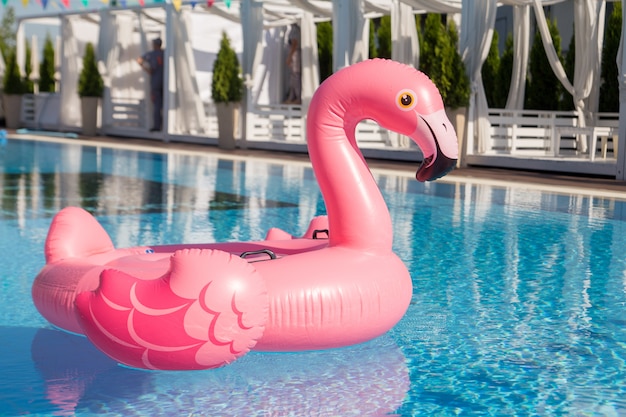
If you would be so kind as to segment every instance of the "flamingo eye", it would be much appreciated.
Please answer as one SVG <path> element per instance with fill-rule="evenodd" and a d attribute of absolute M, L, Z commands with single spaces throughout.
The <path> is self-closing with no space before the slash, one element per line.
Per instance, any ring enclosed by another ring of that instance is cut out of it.
<path fill-rule="evenodd" d="M 410 90 L 403 90 L 396 96 L 396 103 L 399 109 L 404 111 L 408 111 L 413 109 L 417 104 L 417 96 L 414 91 Z"/>

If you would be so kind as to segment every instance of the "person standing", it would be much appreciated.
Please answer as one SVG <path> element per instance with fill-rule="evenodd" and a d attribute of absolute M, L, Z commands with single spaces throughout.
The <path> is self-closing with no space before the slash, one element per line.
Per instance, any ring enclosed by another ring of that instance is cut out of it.
<path fill-rule="evenodd" d="M 160 131 L 162 127 L 163 95 L 164 75 L 164 52 L 162 48 L 162 41 L 159 37 L 152 41 L 152 50 L 137 59 L 138 64 L 150 75 L 150 85 L 151 99 L 153 106 L 153 124 L 150 131 Z"/>
<path fill-rule="evenodd" d="M 301 61 L 300 38 L 300 28 L 298 24 L 294 23 L 291 26 L 288 38 L 289 50 L 286 62 L 286 64 L 289 70 L 289 89 L 285 104 L 301 104 Z"/>

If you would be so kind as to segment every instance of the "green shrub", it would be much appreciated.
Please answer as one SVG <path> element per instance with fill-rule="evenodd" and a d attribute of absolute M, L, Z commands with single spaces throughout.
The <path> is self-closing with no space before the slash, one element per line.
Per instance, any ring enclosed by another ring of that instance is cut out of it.
<path fill-rule="evenodd" d="M 104 85 L 103 80 L 98 70 L 97 65 L 94 47 L 92 43 L 87 43 L 84 55 L 83 56 L 83 67 L 80 74 L 78 88 L 78 93 L 80 97 L 102 97 Z"/>
<path fill-rule="evenodd" d="M 601 79 L 600 92 L 599 111 L 604 112 L 619 112 L 619 77 L 616 59 L 620 41 L 622 22 L 622 6 L 621 2 L 613 2 L 613 10 L 608 20 L 602 54 Z"/>
<path fill-rule="evenodd" d="M 333 28 L 331 22 L 320 22 L 317 26 L 318 57 L 319 61 L 320 83 L 333 74 L 333 59 L 332 55 L 333 51 Z"/>
<path fill-rule="evenodd" d="M 3 82 L 4 94 L 19 95 L 25 94 L 29 91 L 25 81 L 21 75 L 17 64 L 16 51 L 13 47 L 8 53 L 8 57 Z"/>
<path fill-rule="evenodd" d="M 380 18 L 380 24 L 377 31 L 378 46 L 377 51 L 377 57 L 387 59 L 391 59 L 391 50 L 392 46 L 391 37 L 391 20 L 390 16 L 386 15 Z"/>
<path fill-rule="evenodd" d="M 40 64 L 40 73 L 39 90 L 42 92 L 55 92 L 55 84 L 54 75 L 55 71 L 54 60 L 54 46 L 50 36 L 47 36 L 44 45 L 42 62 Z"/>
<path fill-rule="evenodd" d="M 487 101 L 490 108 L 501 108 L 503 107 L 499 102 L 499 92 L 497 86 L 498 76 L 500 69 L 500 58 L 498 46 L 498 33 L 494 31 L 488 55 L 481 69 L 481 74 Z"/>
<path fill-rule="evenodd" d="M 529 74 L 527 82 L 525 101 L 525 108 L 535 110 L 558 110 L 560 99 L 563 93 L 564 88 L 554 73 L 547 58 L 539 30 L 537 29 L 534 39 L 529 58 Z M 556 22 L 546 19 L 554 46 L 560 61 L 563 62 L 561 50 L 561 39 Z"/>
<path fill-rule="evenodd" d="M 241 102 L 243 95 L 243 81 L 240 74 L 241 70 L 239 62 L 236 53 L 232 48 L 228 36 L 223 32 L 219 50 L 213 66 L 212 84 L 211 88 L 212 98 L 215 103 Z"/>
<path fill-rule="evenodd" d="M 465 68 L 458 50 L 458 36 L 454 22 L 450 21 L 447 28 L 443 25 L 440 14 L 427 14 L 423 30 L 419 34 L 421 55 L 420 60 L 420 70 L 429 76 L 439 90 L 445 106 L 452 109 L 467 106 L 469 102 L 470 89 L 469 78 L 465 72 Z"/>
<path fill-rule="evenodd" d="M 513 37 L 510 33 L 505 40 L 505 48 L 501 57 L 500 58 L 500 62 L 496 85 L 497 95 L 495 102 L 495 108 L 505 108 L 510 88 L 513 69 L 514 55 L 514 44 Z"/>

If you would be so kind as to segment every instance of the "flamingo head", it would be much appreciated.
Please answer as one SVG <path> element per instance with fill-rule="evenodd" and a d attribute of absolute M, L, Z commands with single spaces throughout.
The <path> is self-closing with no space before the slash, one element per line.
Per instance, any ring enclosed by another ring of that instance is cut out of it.
<path fill-rule="evenodd" d="M 385 128 L 410 137 L 421 149 L 424 159 L 417 171 L 416 178 L 420 181 L 430 181 L 442 177 L 455 167 L 458 156 L 458 144 L 456 132 L 446 114 L 441 96 L 436 86 L 425 74 L 409 66 L 392 61 L 376 59 L 362 63 L 370 66 L 381 82 L 369 82 L 367 87 L 376 98 L 373 102 L 374 120 Z"/>

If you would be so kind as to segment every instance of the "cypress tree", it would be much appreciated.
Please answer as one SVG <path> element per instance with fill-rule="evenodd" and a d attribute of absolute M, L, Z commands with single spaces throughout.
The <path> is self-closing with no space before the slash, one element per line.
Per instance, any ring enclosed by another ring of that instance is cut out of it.
<path fill-rule="evenodd" d="M 40 64 L 40 73 L 39 90 L 42 92 L 54 92 L 55 88 L 54 71 L 55 73 L 54 60 L 54 56 L 55 52 L 53 42 L 48 34 L 45 41 L 43 51 L 43 58 Z"/>
<path fill-rule="evenodd" d="M 27 93 L 34 93 L 34 83 L 30 79 L 30 75 L 32 71 L 32 53 L 37 53 L 37 51 L 33 51 L 29 42 L 25 42 L 25 48 L 26 54 L 24 66 L 25 73 L 25 77 L 24 81 L 27 89 Z"/>
<path fill-rule="evenodd" d="M 370 19 L 369 22 L 369 45 L 368 56 L 370 59 L 378 57 L 377 56 L 377 51 L 376 42 L 377 42 L 375 34 L 376 30 L 376 25 L 374 19 Z"/>
<path fill-rule="evenodd" d="M 619 112 L 619 77 L 616 59 L 621 35 L 622 17 L 622 6 L 621 2 L 613 2 L 613 10 L 609 18 L 607 25 L 602 53 L 601 76 L 599 112 Z"/>
<path fill-rule="evenodd" d="M 448 41 L 448 47 L 447 54 L 450 58 L 451 62 L 450 74 L 452 83 L 444 98 L 444 102 L 448 107 L 453 108 L 465 107 L 469 104 L 470 88 L 470 84 L 462 58 L 459 53 L 458 38 L 458 33 L 454 21 L 450 20 L 447 26 Z"/>
<path fill-rule="evenodd" d="M 514 53 L 514 43 L 512 35 L 510 33 L 505 40 L 505 48 L 501 57 L 500 60 L 499 70 L 497 74 L 495 106 L 497 108 L 505 108 L 508 97 L 510 88 L 513 69 Z"/>
<path fill-rule="evenodd" d="M 8 56 L 3 82 L 4 87 L 3 90 L 5 94 L 16 95 L 21 95 L 28 92 L 26 84 L 20 74 L 17 62 L 16 52 L 15 47 L 8 52 Z"/>
<path fill-rule="evenodd" d="M 501 108 L 498 98 L 499 93 L 497 84 L 498 80 L 498 76 L 500 69 L 500 56 L 498 46 L 498 33 L 494 31 L 488 55 L 481 69 L 481 74 L 488 104 L 492 108 Z"/>
<path fill-rule="evenodd" d="M 554 74 L 551 67 L 545 52 L 540 33 L 537 29 L 530 53 L 529 74 L 527 81 L 525 108 L 536 110 L 558 110 L 563 88 L 560 82 Z M 558 58 L 563 62 L 561 51 L 561 40 L 556 23 L 548 19 L 546 20 Z"/>
<path fill-rule="evenodd" d="M 317 33 L 318 53 L 320 77 L 320 83 L 333 74 L 333 64 L 332 60 L 333 46 L 333 28 L 331 22 L 321 22 L 317 24 Z"/>
<path fill-rule="evenodd" d="M 223 32 L 217 57 L 214 62 L 211 88 L 212 98 L 215 103 L 238 102 L 242 100 L 243 94 L 243 81 L 241 77 L 241 68 L 236 53 L 231 47 L 230 40 L 225 32 Z"/>
<path fill-rule="evenodd" d="M 435 14 L 427 14 L 424 23 L 423 30 L 419 32 L 420 48 L 420 70 L 430 77 L 440 90 L 449 88 L 449 81 L 443 78 L 443 69 L 442 71 L 444 45 L 446 42 L 445 30 L 439 15 Z"/>
<path fill-rule="evenodd" d="M 469 81 L 462 60 L 458 51 L 458 36 L 454 22 L 450 21 L 447 28 L 443 25 L 440 14 L 428 14 L 425 19 L 424 30 L 420 34 L 420 70 L 429 76 L 439 90 L 446 107 L 455 108 L 467 106 L 470 92 Z"/>
<path fill-rule="evenodd" d="M 16 36 L 15 30 L 16 20 L 15 9 L 11 6 L 4 8 L 4 12 L 0 21 L 0 51 L 6 63 L 9 59 L 10 53 L 15 48 Z"/>
<path fill-rule="evenodd" d="M 92 43 L 87 43 L 83 57 L 82 64 L 82 69 L 79 77 L 78 88 L 78 93 L 80 97 L 102 97 L 104 87 L 103 80 L 98 70 L 94 46 Z"/>
<path fill-rule="evenodd" d="M 377 31 L 378 44 L 377 57 L 382 58 L 391 59 L 391 17 L 387 15 L 381 17 L 380 21 L 380 25 Z"/>

